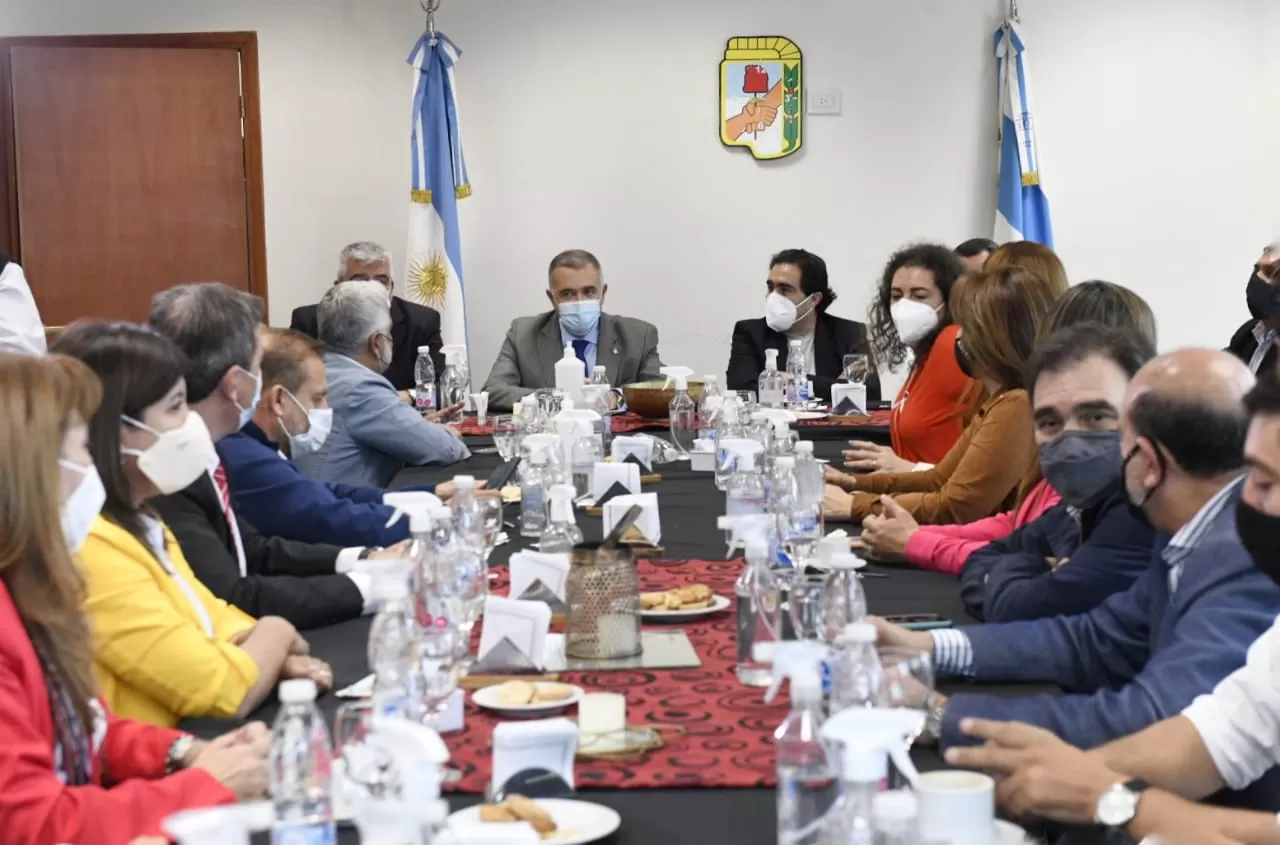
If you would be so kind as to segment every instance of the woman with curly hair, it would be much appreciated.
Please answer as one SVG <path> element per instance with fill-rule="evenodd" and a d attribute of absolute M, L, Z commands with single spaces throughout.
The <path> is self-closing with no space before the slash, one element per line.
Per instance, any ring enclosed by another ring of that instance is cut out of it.
<path fill-rule="evenodd" d="M 954 352 L 956 331 L 948 301 L 952 288 L 965 271 L 952 249 L 934 243 L 905 246 L 892 255 L 884 268 L 877 298 L 869 312 L 872 351 L 880 368 L 900 367 L 912 354 L 911 371 L 893 406 L 890 425 L 892 448 L 862 441 L 851 441 L 844 455 L 846 466 L 861 472 L 906 472 L 928 468 L 942 459 L 962 434 L 966 393 L 977 393 L 973 382 L 959 369 Z"/>

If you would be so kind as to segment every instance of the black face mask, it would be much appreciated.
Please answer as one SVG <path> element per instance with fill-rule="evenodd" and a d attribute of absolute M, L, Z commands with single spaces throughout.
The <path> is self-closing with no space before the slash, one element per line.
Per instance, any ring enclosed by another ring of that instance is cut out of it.
<path fill-rule="evenodd" d="M 967 377 L 972 379 L 976 378 L 973 369 L 972 362 L 964 346 L 961 336 L 957 335 L 954 346 L 955 357 L 959 368 Z"/>
<path fill-rule="evenodd" d="M 1241 500 L 1236 503 L 1235 518 L 1237 531 L 1242 544 L 1251 557 L 1255 566 L 1275 582 L 1280 585 L 1280 517 L 1273 516 L 1258 510 Z"/>
<path fill-rule="evenodd" d="M 1280 290 L 1275 285 L 1269 284 L 1265 281 L 1256 272 L 1251 276 L 1246 289 L 1246 300 L 1249 311 L 1255 319 L 1266 320 L 1280 315 Z"/>
<path fill-rule="evenodd" d="M 1163 482 L 1165 473 L 1164 458 L 1157 445 L 1152 441 L 1161 471 L 1161 480 L 1153 487 L 1147 491 L 1140 502 L 1134 502 L 1128 491 L 1127 485 L 1125 485 L 1126 497 L 1129 501 L 1129 509 L 1134 518 L 1143 525 L 1149 528 L 1153 528 L 1151 521 L 1145 510 L 1145 505 Z M 1123 485 L 1128 463 L 1140 452 L 1139 446 L 1135 445 L 1129 454 L 1122 460 L 1120 477 Z"/>

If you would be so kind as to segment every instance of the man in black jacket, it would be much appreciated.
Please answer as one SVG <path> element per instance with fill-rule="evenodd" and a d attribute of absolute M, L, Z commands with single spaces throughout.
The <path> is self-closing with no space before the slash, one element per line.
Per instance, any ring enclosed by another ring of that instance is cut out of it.
<path fill-rule="evenodd" d="M 218 597 L 257 617 L 272 615 L 283 617 L 300 629 L 320 627 L 373 610 L 367 574 L 354 571 L 355 564 L 367 551 L 263 537 L 238 515 L 232 504 L 223 466 L 217 461 L 207 473 L 183 491 L 153 501 L 156 508 L 177 539 L 196 576 Z M 152 302 L 151 326 L 177 343 L 188 356 L 187 395 L 191 407 L 202 417 L 215 442 L 239 430 L 251 417 L 260 398 L 262 347 L 260 336 L 263 304 L 259 298 L 218 283 L 179 286 L 158 294 Z"/>
<path fill-rule="evenodd" d="M 1151 527 L 1138 519 L 1123 486 L 1123 461 L 1119 429 L 1121 409 L 1130 380 L 1156 353 L 1152 345 L 1138 334 L 1085 322 L 1061 330 L 1040 344 L 1029 363 L 1029 382 L 1042 473 L 1063 501 L 1009 535 L 971 553 L 960 576 L 962 598 L 971 614 L 989 623 L 1088 613 L 1113 594 L 1127 589 L 1149 568 L 1158 541 Z"/>
<path fill-rule="evenodd" d="M 1275 372 L 1277 361 L 1276 339 L 1280 331 L 1280 241 L 1265 250 L 1255 267 L 1246 289 L 1246 302 L 1252 318 L 1238 329 L 1230 340 L 1227 350 L 1245 363 L 1257 377 Z"/>
<path fill-rule="evenodd" d="M 831 400 L 831 386 L 842 376 L 844 355 L 854 353 L 870 354 L 866 324 L 831 316 L 826 312 L 837 294 L 830 288 L 826 263 L 818 256 L 801 249 L 787 249 L 772 257 L 766 286 L 765 317 L 740 321 L 734 327 L 726 384 L 729 390 L 756 390 L 760 373 L 765 369 L 765 349 L 778 349 L 778 369 L 785 372 L 790 341 L 799 340 L 806 357 L 806 367 L 818 398 Z M 872 370 L 866 381 L 868 402 L 880 401 L 881 394 L 878 376 Z"/>
<path fill-rule="evenodd" d="M 403 392 L 415 387 L 415 369 L 419 347 L 428 346 L 438 380 L 445 364 L 442 352 L 441 315 L 433 309 L 392 295 L 391 303 L 393 356 L 391 365 L 384 374 L 397 390 Z M 347 281 L 379 281 L 393 294 L 395 286 L 391 271 L 389 252 L 380 245 L 369 242 L 357 242 L 344 247 L 339 258 L 339 269 L 335 284 Z M 317 304 L 295 308 L 291 320 L 291 328 L 318 340 Z"/>

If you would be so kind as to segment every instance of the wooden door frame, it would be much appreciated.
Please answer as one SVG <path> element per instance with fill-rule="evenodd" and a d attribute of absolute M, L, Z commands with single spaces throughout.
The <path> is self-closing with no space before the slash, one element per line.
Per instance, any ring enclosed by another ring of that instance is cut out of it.
<path fill-rule="evenodd" d="M 235 49 L 240 56 L 243 107 L 249 273 L 249 291 L 267 301 L 268 295 L 258 51 L 257 32 L 229 32 L 11 37 L 0 38 L 0 249 L 21 264 L 21 247 L 14 117 L 12 95 L 11 48 L 16 46 L 77 47 L 132 47 L 194 49 Z"/>

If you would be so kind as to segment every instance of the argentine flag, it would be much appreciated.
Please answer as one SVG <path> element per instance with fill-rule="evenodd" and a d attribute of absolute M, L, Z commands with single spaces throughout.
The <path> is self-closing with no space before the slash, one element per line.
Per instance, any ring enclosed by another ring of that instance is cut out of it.
<path fill-rule="evenodd" d="M 1024 44 L 1016 21 L 1008 18 L 995 34 L 994 40 L 1001 111 L 999 138 L 999 184 L 994 239 L 999 243 L 1026 240 L 1052 247 L 1053 242 L 1047 198 L 1042 190 L 1032 108 L 1032 97 Z"/>
<path fill-rule="evenodd" d="M 411 138 L 412 182 L 406 271 L 404 277 L 409 297 L 441 312 L 443 344 L 467 346 L 467 334 L 457 202 L 471 194 L 458 128 L 453 67 L 461 52 L 440 32 L 424 34 L 409 57 L 415 76 Z"/>

